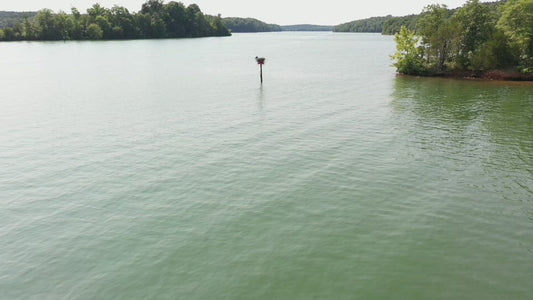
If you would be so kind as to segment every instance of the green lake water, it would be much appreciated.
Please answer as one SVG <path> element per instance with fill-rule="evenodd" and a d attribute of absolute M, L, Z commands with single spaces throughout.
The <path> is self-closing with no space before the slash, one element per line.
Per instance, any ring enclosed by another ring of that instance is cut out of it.
<path fill-rule="evenodd" d="M 396 76 L 389 57 L 394 51 L 393 37 L 374 34 L 285 33 L 239 34 L 226 38 L 89 42 L 0 42 L 0 299 L 531 299 L 533 290 L 533 84 Z M 261 87 L 255 56 L 266 56 Z"/>

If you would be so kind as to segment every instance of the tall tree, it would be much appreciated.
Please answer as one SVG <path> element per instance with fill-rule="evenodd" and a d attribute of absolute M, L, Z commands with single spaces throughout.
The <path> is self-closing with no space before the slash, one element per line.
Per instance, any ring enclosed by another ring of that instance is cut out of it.
<path fill-rule="evenodd" d="M 173 1 L 168 3 L 165 7 L 167 18 L 168 16 L 167 23 L 167 31 L 170 37 L 184 37 L 186 34 L 186 10 L 185 6 L 181 3 Z"/>
<path fill-rule="evenodd" d="M 70 39 L 70 36 L 72 31 L 74 27 L 74 23 L 72 19 L 69 15 L 64 12 L 61 12 L 55 15 L 56 22 L 55 20 L 55 27 L 56 25 L 55 31 L 59 33 L 61 37 L 61 39 L 65 40 Z"/>
<path fill-rule="evenodd" d="M 447 9 L 446 5 L 433 4 L 425 7 L 422 13 L 422 16 L 417 25 L 418 32 L 422 37 L 422 42 L 426 48 L 425 54 L 428 62 L 433 68 L 435 72 L 441 72 L 445 70 L 445 64 L 450 56 L 456 35 L 455 24 L 450 19 L 450 13 Z"/>
<path fill-rule="evenodd" d="M 160 14 L 163 12 L 164 4 L 163 0 L 149 0 L 142 4 L 141 13 L 156 14 Z"/>
<path fill-rule="evenodd" d="M 71 15 L 73 23 L 73 27 L 70 35 L 71 39 L 75 40 L 79 40 L 83 38 L 83 36 L 85 29 L 85 22 L 83 22 L 83 18 L 79 10 L 73 7 L 72 9 L 71 7 Z"/>
<path fill-rule="evenodd" d="M 58 40 L 62 39 L 63 32 L 57 31 L 56 24 L 56 19 L 53 13 L 50 9 L 44 9 L 39 11 L 35 18 L 36 33 L 39 39 L 46 40 Z"/>
<path fill-rule="evenodd" d="M 456 22 L 458 34 L 458 48 L 457 59 L 459 64 L 465 67 L 470 67 L 472 64 L 472 59 L 475 52 L 481 45 L 490 39 L 491 33 L 495 31 L 496 15 L 492 14 L 488 6 L 480 3 L 479 0 L 468 0 L 466 4 L 457 10 L 453 17 L 453 22 Z"/>
<path fill-rule="evenodd" d="M 186 9 L 186 23 L 189 35 L 189 36 L 194 37 L 202 37 L 210 35 L 211 26 L 210 25 L 201 11 L 197 4 L 190 4 Z"/>
<path fill-rule="evenodd" d="M 34 26 L 32 22 L 30 22 L 29 18 L 25 17 L 23 23 L 23 35 L 24 39 L 31 40 L 35 39 L 35 30 Z"/>
<path fill-rule="evenodd" d="M 98 3 L 95 3 L 91 8 L 87 9 L 87 14 L 93 18 L 93 20 L 97 18 L 96 17 L 105 15 L 107 11 L 107 9 L 103 7 Z"/>
<path fill-rule="evenodd" d="M 113 38 L 121 39 L 124 38 L 128 39 L 134 38 L 138 38 L 139 36 L 138 28 L 136 27 L 134 19 L 127 8 L 114 5 L 109 11 L 109 19 L 113 27 Z"/>
<path fill-rule="evenodd" d="M 521 65 L 522 71 L 533 73 L 533 0 L 510 0 L 503 6 L 502 15 L 498 23 L 498 27 L 502 29 L 512 42 L 512 45 L 517 51 Z"/>

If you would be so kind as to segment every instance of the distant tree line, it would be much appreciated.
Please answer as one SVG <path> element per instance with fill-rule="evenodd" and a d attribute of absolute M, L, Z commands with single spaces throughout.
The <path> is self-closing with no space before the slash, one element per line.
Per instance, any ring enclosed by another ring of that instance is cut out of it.
<path fill-rule="evenodd" d="M 280 31 L 282 30 L 280 26 L 275 24 L 268 24 L 262 21 L 252 18 L 227 17 L 222 19 L 223 24 L 233 32 L 267 32 Z"/>
<path fill-rule="evenodd" d="M 413 30 L 403 26 L 395 36 L 397 51 L 392 57 L 395 61 L 394 65 L 399 73 L 415 75 L 425 75 L 448 74 L 455 72 L 469 72 L 474 74 L 491 70 L 502 70 L 517 71 L 523 74 L 533 74 L 533 0 L 512 0 L 495 2 L 487 5 L 476 0 L 468 0 L 465 5 L 450 13 L 446 6 L 436 4 L 425 7 Z"/>
<path fill-rule="evenodd" d="M 95 3 L 85 14 L 80 13 L 76 8 L 72 8 L 70 14 L 63 12 L 55 13 L 49 9 L 40 10 L 33 18 L 24 16 L 22 21 L 18 22 L 11 27 L 0 28 L 0 40 L 4 41 L 23 40 L 91 40 L 108 39 L 171 38 L 216 36 L 226 36 L 231 35 L 220 16 L 214 16 L 204 15 L 196 4 L 192 4 L 186 7 L 183 3 L 172 1 L 165 4 L 163 0 L 147 0 L 138 13 L 130 13 L 126 8 L 116 5 L 109 9 Z"/>
<path fill-rule="evenodd" d="M 20 12 L 4 11 L 0 11 L 0 28 L 10 27 L 14 27 L 17 23 L 21 23 L 25 18 L 32 18 L 38 13 L 36 12 Z"/>
<path fill-rule="evenodd" d="M 276 24 L 269 24 L 259 20 L 251 18 L 226 17 L 222 19 L 224 25 L 228 28 L 233 32 L 268 32 L 291 31 L 333 31 L 333 26 L 321 25 L 304 24 L 292 25 L 285 25 L 281 26 Z"/>
<path fill-rule="evenodd" d="M 393 17 L 390 15 L 383 17 L 373 17 L 349 22 L 338 25 L 333 28 L 333 32 L 370 32 L 381 33 L 383 30 L 383 26 L 385 22 Z"/>
<path fill-rule="evenodd" d="M 384 22 L 382 30 L 382 34 L 387 35 L 393 35 L 396 33 L 400 32 L 402 25 L 411 30 L 415 30 L 417 22 L 420 18 L 420 14 L 412 14 L 412 15 L 397 17 L 392 17 L 388 19 Z"/>
<path fill-rule="evenodd" d="M 285 25 L 281 26 L 282 31 L 333 31 L 333 26 L 326 25 L 322 25 L 302 24 L 298 24 L 296 25 Z"/>
<path fill-rule="evenodd" d="M 338 32 L 380 32 L 385 35 L 393 35 L 396 33 L 400 32 L 401 27 L 404 26 L 411 30 L 415 30 L 419 19 L 421 18 L 421 14 L 411 14 L 413 15 L 401 16 L 391 16 L 391 15 L 380 17 L 374 17 L 348 22 L 335 26 L 333 31 Z M 487 6 L 492 10 L 497 9 L 497 6 L 506 1 L 501 1 L 481 3 L 481 5 Z M 448 16 L 452 16 L 457 9 L 447 9 Z"/>

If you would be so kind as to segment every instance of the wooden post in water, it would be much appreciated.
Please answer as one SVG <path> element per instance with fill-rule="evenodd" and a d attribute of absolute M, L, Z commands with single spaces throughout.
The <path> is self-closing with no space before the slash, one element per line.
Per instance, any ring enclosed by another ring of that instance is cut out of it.
<path fill-rule="evenodd" d="M 255 58 L 257 62 L 260 66 L 260 78 L 261 84 L 263 83 L 262 66 L 264 64 L 265 60 L 266 59 L 262 57 L 258 57 L 256 56 Z"/>

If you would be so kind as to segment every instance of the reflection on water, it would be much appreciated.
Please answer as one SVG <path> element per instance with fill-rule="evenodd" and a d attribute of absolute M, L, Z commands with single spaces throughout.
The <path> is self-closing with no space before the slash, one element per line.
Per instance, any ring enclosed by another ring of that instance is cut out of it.
<path fill-rule="evenodd" d="M 394 115 L 393 121 L 395 127 L 406 139 L 411 151 L 418 149 L 418 155 L 431 155 L 445 159 L 458 160 L 454 167 L 463 171 L 470 175 L 485 178 L 486 185 L 475 184 L 496 193 L 506 188 L 512 188 L 521 192 L 514 195 L 527 202 L 533 194 L 533 181 L 531 170 L 533 170 L 533 102 L 531 98 L 533 87 L 532 83 L 517 83 L 444 79 L 436 78 L 397 77 L 394 85 L 392 106 Z"/>
<path fill-rule="evenodd" d="M 258 95 L 257 99 L 258 109 L 261 113 L 262 112 L 264 107 L 264 92 L 263 85 L 261 85 L 258 90 Z"/>
<path fill-rule="evenodd" d="M 520 83 L 481 81 L 457 80 L 434 78 L 405 77 L 397 77 L 394 85 L 393 102 L 394 112 L 412 113 L 420 126 L 431 126 L 449 130 L 462 130 L 466 132 L 470 128 L 477 126 L 482 126 L 484 131 L 490 134 L 493 142 L 498 143 L 511 141 L 526 146 L 530 143 L 533 131 L 533 83 Z"/>

